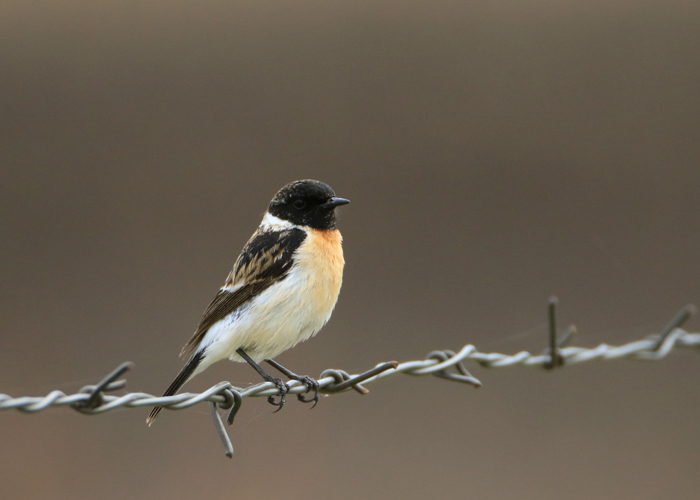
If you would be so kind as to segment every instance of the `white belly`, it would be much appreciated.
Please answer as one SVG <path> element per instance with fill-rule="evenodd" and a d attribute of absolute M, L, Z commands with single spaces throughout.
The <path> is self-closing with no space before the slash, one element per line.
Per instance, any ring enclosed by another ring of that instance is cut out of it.
<path fill-rule="evenodd" d="M 300 258 L 285 279 L 273 285 L 252 300 L 250 304 L 233 313 L 212 326 L 206 334 L 200 346 L 206 349 L 205 356 L 195 373 L 199 373 L 215 362 L 225 358 L 240 362 L 244 361 L 235 351 L 241 347 L 256 363 L 273 358 L 286 350 L 316 334 L 328 321 L 336 303 L 342 280 L 343 259 L 341 251 L 327 253 L 327 237 L 322 249 L 312 239 L 304 243 L 298 254 L 306 256 L 306 260 Z M 338 233 L 337 244 L 340 248 L 340 237 Z"/>

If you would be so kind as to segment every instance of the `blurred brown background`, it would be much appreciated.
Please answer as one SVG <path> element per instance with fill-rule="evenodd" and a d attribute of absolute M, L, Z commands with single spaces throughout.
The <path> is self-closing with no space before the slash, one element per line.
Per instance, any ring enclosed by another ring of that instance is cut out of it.
<path fill-rule="evenodd" d="M 340 215 L 347 262 L 344 287 L 334 317 L 320 335 L 277 358 L 295 371 L 315 375 L 332 366 L 357 373 L 380 361 L 420 359 L 432 349 L 458 349 L 469 342 L 488 352 L 542 351 L 546 341 L 546 299 L 559 295 L 561 324 L 578 325 L 577 345 L 620 344 L 660 330 L 684 303 L 699 302 L 700 62 L 700 3 L 691 1 L 250 1 L 42 2 L 5 0 L 0 6 L 0 322 L 0 393 L 37 396 L 57 388 L 69 392 L 96 381 L 124 359 L 136 362 L 127 388 L 160 394 L 181 367 L 178 354 L 277 189 L 295 178 L 319 178 L 353 201 Z M 0 413 L 0 495 L 3 499 L 256 498 L 695 499 L 699 491 L 698 353 L 683 351 L 661 362 L 588 363 L 550 373 L 520 368 L 472 371 L 485 385 L 479 390 L 433 378 L 395 377 L 372 387 L 367 397 L 352 393 L 325 398 L 314 411 L 292 400 L 278 415 L 262 399 L 246 400 L 231 434 L 236 451 L 233 461 L 225 458 L 204 405 L 184 412 L 165 412 L 152 429 L 144 425 L 148 410 L 121 410 L 93 418 L 58 408 L 34 415 Z M 220 362 L 186 386 L 198 392 L 223 379 L 242 386 L 259 380 L 249 366 Z"/>

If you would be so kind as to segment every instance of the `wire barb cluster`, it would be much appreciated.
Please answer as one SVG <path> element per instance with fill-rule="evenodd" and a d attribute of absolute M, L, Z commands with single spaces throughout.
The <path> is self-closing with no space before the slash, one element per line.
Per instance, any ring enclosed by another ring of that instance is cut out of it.
<path fill-rule="evenodd" d="M 422 360 L 399 363 L 395 361 L 381 363 L 361 374 L 351 375 L 342 370 L 330 369 L 323 372 L 318 381 L 320 393 L 330 394 L 354 390 L 364 395 L 369 392 L 365 385 L 399 373 L 414 376 L 430 375 L 478 387 L 483 384 L 466 370 L 465 363 L 471 362 L 487 368 L 500 368 L 512 366 L 524 366 L 550 369 L 595 360 L 615 360 L 619 359 L 658 360 L 665 358 L 672 350 L 680 348 L 700 348 L 700 333 L 689 333 L 679 327 L 696 311 L 693 305 L 685 306 L 659 334 L 619 346 L 601 344 L 593 348 L 563 346 L 577 330 L 571 325 L 558 340 L 555 317 L 556 298 L 551 298 L 549 304 L 549 348 L 537 355 L 522 351 L 512 355 L 479 352 L 471 343 L 457 352 L 446 350 L 431 352 Z M 57 389 L 42 397 L 13 397 L 0 393 L 0 410 L 16 410 L 28 413 L 38 412 L 52 406 L 67 406 L 85 414 L 101 414 L 121 407 L 132 408 L 158 406 L 172 410 L 187 409 L 201 402 L 208 402 L 215 426 L 229 457 L 233 456 L 233 449 L 217 409 L 230 409 L 227 421 L 231 425 L 245 397 L 266 397 L 279 394 L 279 390 L 272 382 L 265 382 L 245 388 L 239 388 L 224 380 L 199 394 L 185 393 L 160 398 L 143 392 L 128 393 L 120 396 L 105 393 L 124 388 L 126 380 L 116 380 L 134 365 L 130 361 L 120 365 L 97 384 L 83 387 L 78 393 L 69 395 Z M 291 379 L 288 383 L 289 394 L 300 394 L 308 390 L 303 383 Z"/>

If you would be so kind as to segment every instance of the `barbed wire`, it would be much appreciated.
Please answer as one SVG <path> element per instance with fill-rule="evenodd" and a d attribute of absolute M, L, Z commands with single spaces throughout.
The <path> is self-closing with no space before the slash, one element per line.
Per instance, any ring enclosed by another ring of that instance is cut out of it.
<path fill-rule="evenodd" d="M 354 390 L 364 395 L 369 392 L 364 385 L 401 373 L 413 376 L 430 375 L 478 387 L 483 384 L 465 368 L 464 362 L 472 362 L 486 368 L 501 368 L 515 366 L 536 367 L 550 369 L 590 361 L 628 359 L 653 361 L 664 359 L 673 349 L 688 348 L 700 349 L 700 333 L 689 333 L 679 327 L 697 310 L 691 305 L 685 306 L 660 333 L 619 346 L 601 344 L 593 348 L 563 346 L 577 330 L 571 325 L 558 340 L 557 335 L 555 310 L 557 298 L 551 298 L 549 304 L 549 348 L 537 355 L 522 351 L 512 355 L 479 352 L 475 346 L 467 344 L 460 351 L 442 350 L 431 351 L 425 359 L 400 363 L 393 361 L 381 363 L 361 374 L 351 375 L 342 370 L 330 369 L 323 371 L 318 381 L 320 393 L 331 394 Z M 217 409 L 230 409 L 227 421 L 231 425 L 245 397 L 265 397 L 279 395 L 279 390 L 272 382 L 265 382 L 245 388 L 234 387 L 230 382 L 221 382 L 200 393 L 183 393 L 172 396 L 158 397 L 142 392 L 129 393 L 119 396 L 104 393 L 125 388 L 126 380 L 116 380 L 134 365 L 127 362 L 120 365 L 97 384 L 85 386 L 77 393 L 68 395 L 57 389 L 44 396 L 34 397 L 29 396 L 15 397 L 0 393 L 0 410 L 15 410 L 27 413 L 35 413 L 53 406 L 67 406 L 81 413 L 93 415 L 100 414 L 119 408 L 136 408 L 155 405 L 172 410 L 183 410 L 202 402 L 208 402 L 215 426 L 229 457 L 233 456 L 233 449 Z M 290 394 L 303 394 L 309 389 L 301 382 L 292 380 L 287 383 Z"/>
<path fill-rule="evenodd" d="M 109 395 L 100 393 L 124 388 L 126 381 L 120 380 L 104 386 L 90 385 L 84 387 L 77 393 L 68 395 L 57 389 L 44 396 L 31 396 L 15 397 L 0 393 L 0 411 L 13 409 L 28 413 L 38 412 L 52 406 L 68 406 L 84 414 L 100 414 L 122 407 L 133 408 L 158 405 L 171 410 L 183 410 L 204 401 L 226 404 L 229 400 L 221 393 L 226 389 L 236 391 L 241 398 L 279 395 L 279 390 L 270 381 L 239 389 L 228 382 L 221 382 L 200 393 L 182 393 L 173 396 L 159 397 L 143 392 L 133 392 L 121 396 Z M 427 359 L 401 363 L 393 362 L 381 363 L 371 370 L 357 375 L 349 375 L 346 371 L 333 369 L 324 371 L 319 380 L 319 393 L 330 394 L 354 389 L 362 394 L 370 392 L 363 385 L 400 373 L 416 376 L 432 375 L 481 387 L 481 382 L 470 374 L 462 363 L 469 360 L 487 368 L 500 368 L 518 365 L 533 367 L 544 367 L 551 362 L 551 356 L 547 354 L 534 355 L 526 351 L 510 355 L 495 353 L 481 353 L 470 343 L 456 353 L 450 350 L 434 351 L 428 355 Z M 569 347 L 558 349 L 565 366 L 593 360 L 612 360 L 626 358 L 641 360 L 659 360 L 665 357 L 675 348 L 700 348 L 700 333 L 690 333 L 677 328 L 666 339 L 658 350 L 653 350 L 658 341 L 653 338 L 639 340 L 619 346 L 601 344 L 595 348 Z M 301 394 L 307 390 L 305 385 L 296 381 L 288 381 L 289 394 Z M 132 364 L 126 363 L 119 367 L 117 376 L 122 375 Z M 446 372 L 450 367 L 455 367 L 460 373 Z M 95 404 L 95 395 L 99 396 L 99 404 Z"/>

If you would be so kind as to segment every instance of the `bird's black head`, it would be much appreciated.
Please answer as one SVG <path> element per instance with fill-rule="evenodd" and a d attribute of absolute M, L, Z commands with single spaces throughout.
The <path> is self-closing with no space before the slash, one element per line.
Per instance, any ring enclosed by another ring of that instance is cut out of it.
<path fill-rule="evenodd" d="M 315 180 L 299 180 L 286 185 L 275 195 L 270 204 L 268 212 L 272 215 L 296 225 L 322 230 L 335 229 L 336 220 L 335 215 L 335 207 L 346 204 L 350 201 L 336 196 L 334 190 L 326 184 Z"/>

